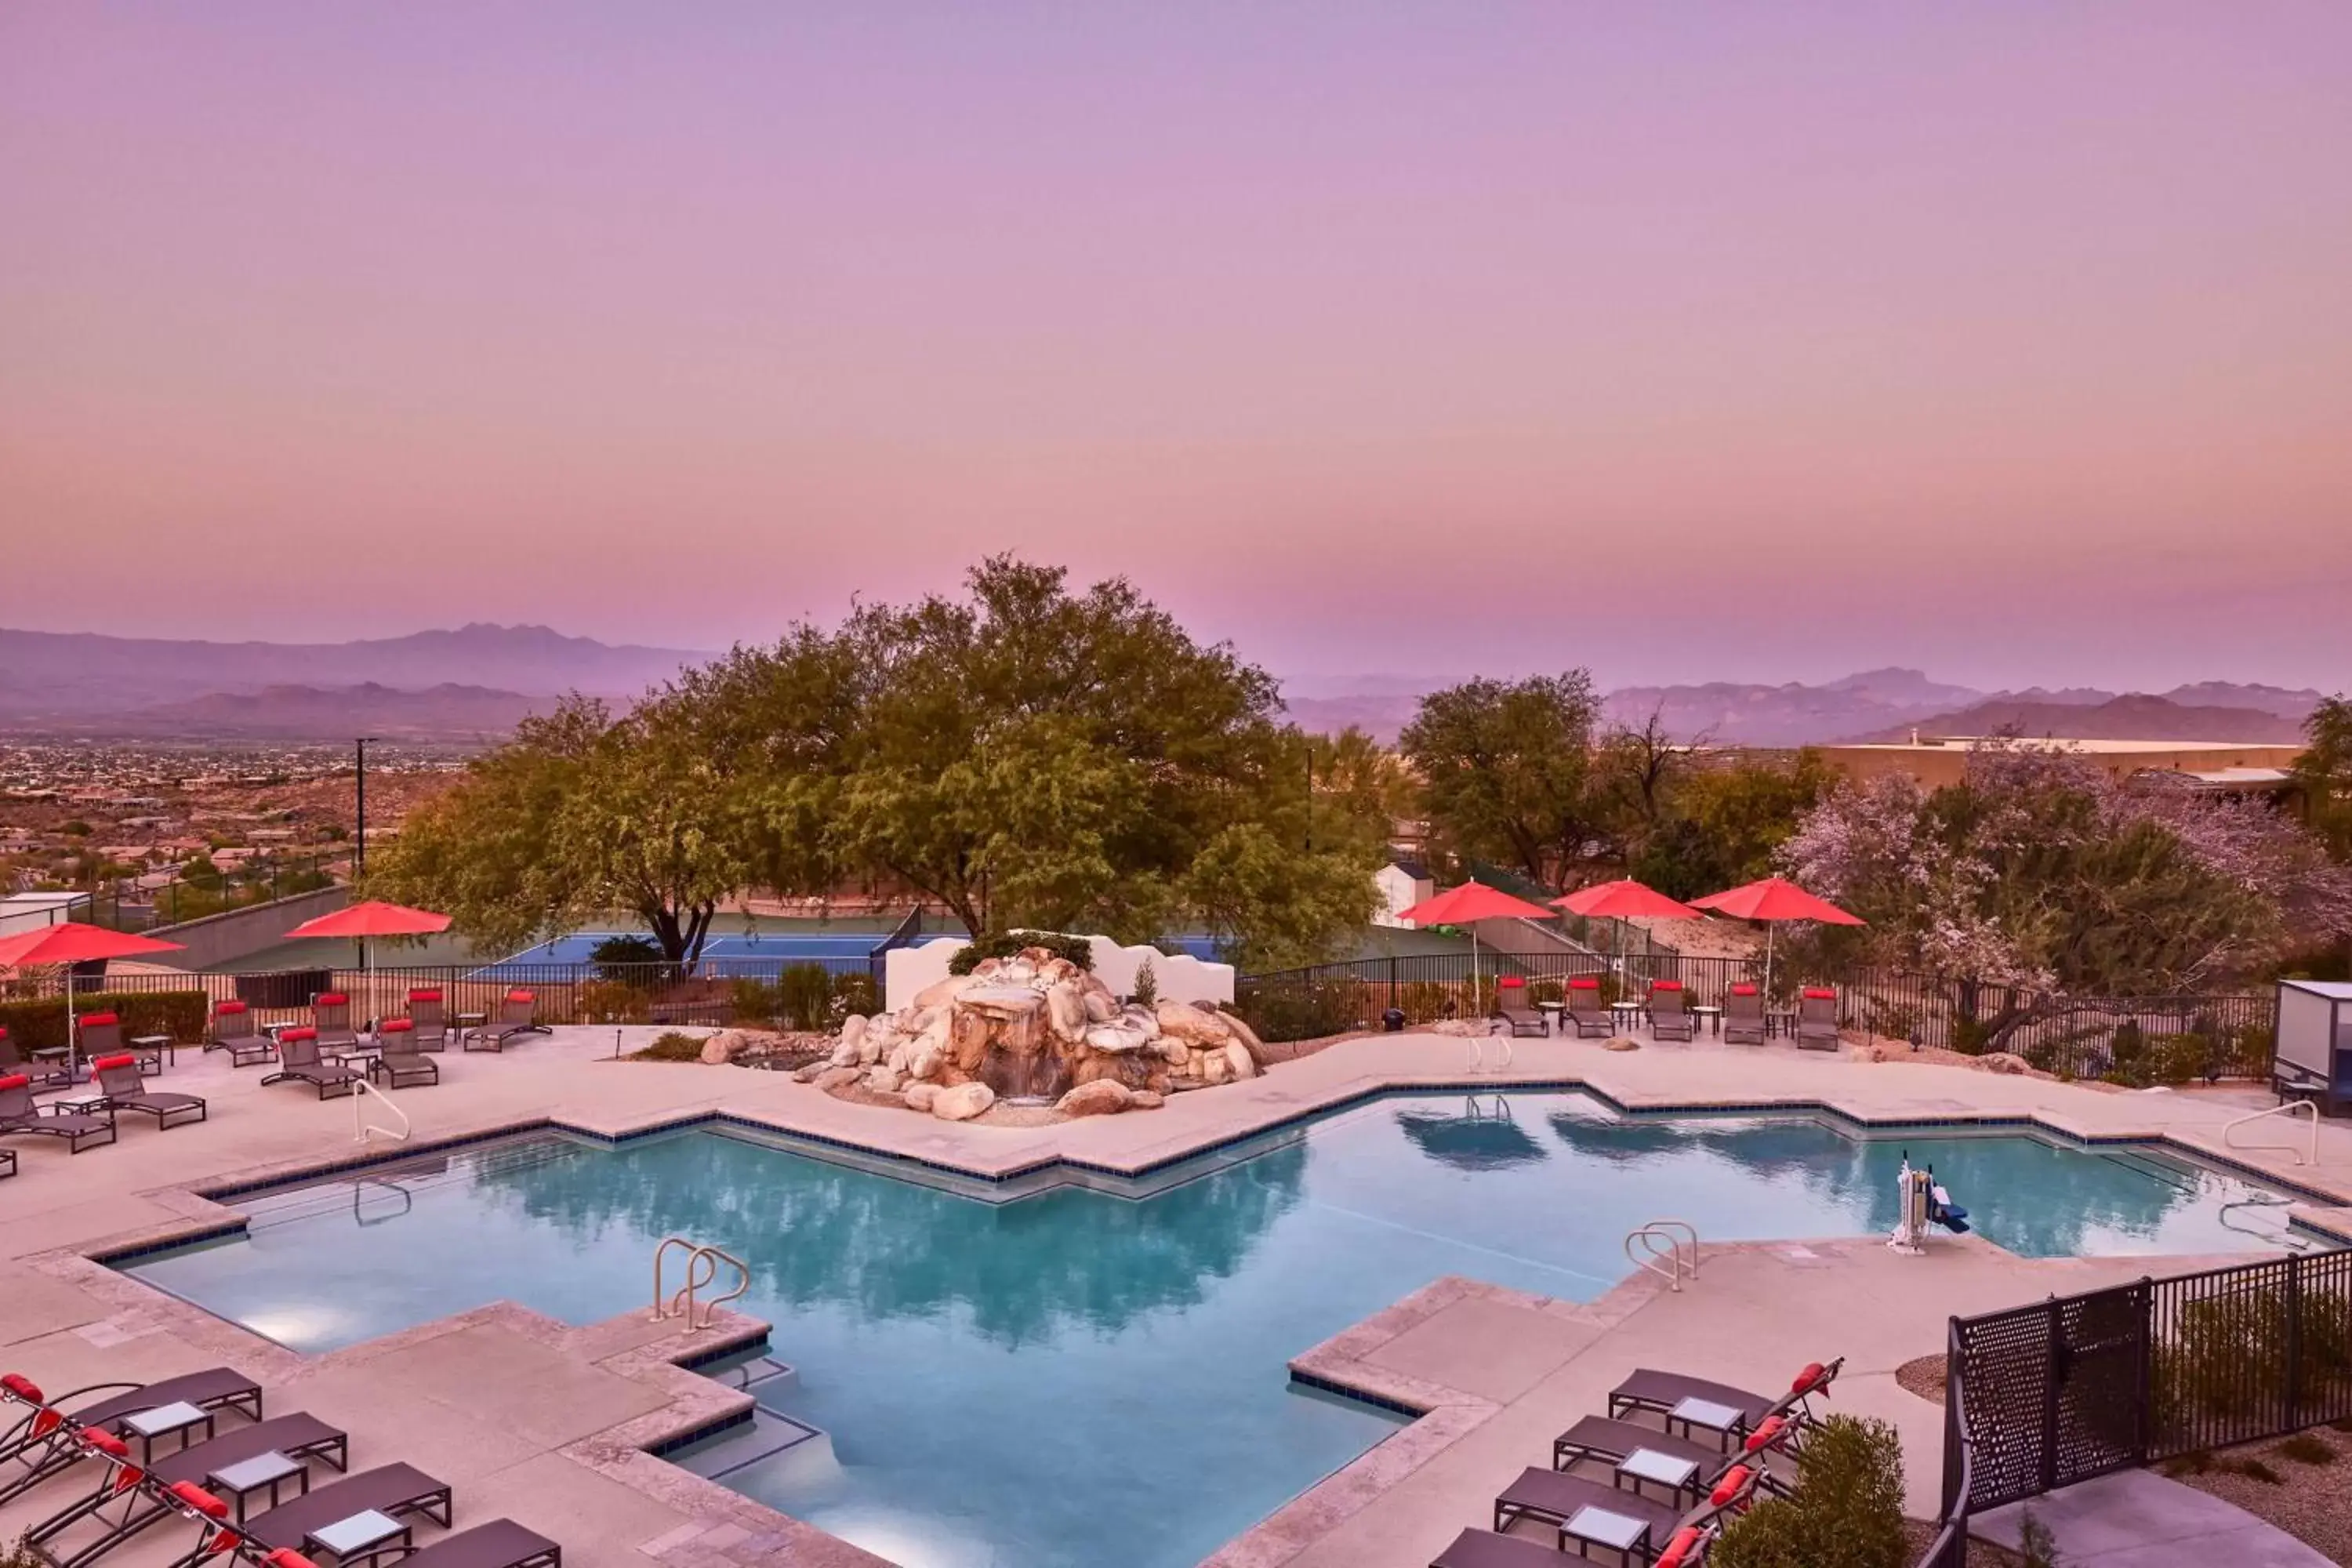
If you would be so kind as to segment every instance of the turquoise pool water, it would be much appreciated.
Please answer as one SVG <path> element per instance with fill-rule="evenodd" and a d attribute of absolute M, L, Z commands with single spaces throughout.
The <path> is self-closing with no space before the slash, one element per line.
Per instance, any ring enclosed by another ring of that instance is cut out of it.
<path fill-rule="evenodd" d="M 1992 1239 L 2024 1255 L 2221 1251 L 2290 1244 L 2278 1195 L 2165 1158 L 2000 1135 L 1859 1141 L 1816 1119 L 1631 1121 L 1575 1094 L 1393 1097 L 1168 1174 L 1143 1195 L 1061 1184 L 1015 1200 L 876 1173 L 727 1132 L 698 1130 L 612 1147 L 555 1137 L 497 1145 L 238 1201 L 253 1222 L 244 1239 L 137 1261 L 128 1271 L 301 1351 L 327 1350 L 504 1297 L 583 1323 L 646 1305 L 651 1246 L 673 1232 L 712 1241 L 745 1258 L 756 1278 L 740 1308 L 772 1321 L 774 1355 L 800 1369 L 797 1387 L 761 1398 L 832 1435 L 831 1460 L 751 1467 L 726 1483 L 913 1568 L 1171 1568 L 1193 1563 L 1395 1428 L 1383 1412 L 1290 1386 L 1286 1359 L 1448 1272 L 1570 1299 L 1596 1298 L 1625 1273 L 1621 1237 L 1645 1217 L 1690 1216 L 1714 1239 L 1850 1236 L 1890 1229 L 1901 1154 L 1930 1163 Z"/>

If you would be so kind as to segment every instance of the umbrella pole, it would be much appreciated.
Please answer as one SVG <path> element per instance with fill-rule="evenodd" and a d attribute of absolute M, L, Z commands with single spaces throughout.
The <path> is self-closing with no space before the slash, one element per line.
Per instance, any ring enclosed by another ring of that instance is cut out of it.
<path fill-rule="evenodd" d="M 1769 1001 L 1773 995 L 1772 979 L 1774 945 L 1778 922 L 1768 922 L 1768 956 L 1764 992 Z"/>
<path fill-rule="evenodd" d="M 77 977 L 73 965 L 69 963 L 65 966 L 65 1002 L 68 1052 L 67 1061 L 69 1080 L 79 1078 L 78 1037 L 74 1009 L 74 992 Z"/>

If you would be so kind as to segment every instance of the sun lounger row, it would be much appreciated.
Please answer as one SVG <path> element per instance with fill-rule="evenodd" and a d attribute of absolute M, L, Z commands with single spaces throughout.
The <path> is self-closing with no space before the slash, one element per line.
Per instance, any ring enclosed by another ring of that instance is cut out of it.
<path fill-rule="evenodd" d="M 1619 1024 L 1603 1001 L 1601 977 L 1582 974 L 1566 980 L 1559 1026 L 1581 1038 L 1603 1037 L 1616 1032 Z M 1689 1041 L 1696 1038 L 1698 1023 L 1681 981 L 1664 979 L 1651 981 L 1644 1007 L 1654 1038 Z M 1808 986 L 1801 993 L 1792 1031 L 1800 1048 L 1838 1049 L 1839 998 L 1835 989 Z M 1769 1021 L 1760 988 L 1753 983 L 1734 984 L 1725 994 L 1720 1028 L 1726 1043 L 1762 1045 L 1769 1036 Z M 1521 975 L 1498 976 L 1494 1017 L 1506 1024 L 1514 1036 L 1547 1034 L 1542 1010 L 1528 1002 L 1528 981 Z"/>
<path fill-rule="evenodd" d="M 1431 1563 L 1431 1568 L 1560 1568 L 1599 1547 L 1630 1567 L 1684 1568 L 1700 1562 L 1724 1518 L 1745 1509 L 1757 1493 L 1781 1488 L 1771 1464 L 1800 1443 L 1811 1418 L 1809 1399 L 1826 1394 L 1843 1363 L 1804 1367 L 1785 1394 L 1775 1398 L 1711 1381 L 1653 1369 L 1638 1369 L 1609 1394 L 1608 1415 L 1583 1417 L 1555 1438 L 1549 1468 L 1530 1467 L 1495 1498 L 1491 1530 L 1465 1530 Z M 1547 1527 L 1554 1532 L 1553 1545 L 1508 1532 L 1523 1523 Z M 1576 1473 L 1579 1466 L 1605 1467 L 1609 1479 Z M 1659 1417 L 1660 1427 L 1626 1418 L 1638 1413 Z"/>
<path fill-rule="evenodd" d="M 184 1519 L 197 1527 L 194 1544 L 174 1568 L 195 1568 L 219 1555 L 268 1568 L 314 1568 L 318 1555 L 373 1563 L 389 1552 L 418 1568 L 561 1568 L 561 1547 L 512 1520 L 498 1519 L 442 1538 L 419 1551 L 410 1538 L 417 1521 L 452 1525 L 455 1498 L 449 1486 L 413 1466 L 395 1463 L 350 1474 L 349 1439 L 342 1430 L 303 1412 L 264 1418 L 260 1387 L 231 1368 L 215 1369 L 145 1385 L 101 1384 L 52 1399 L 19 1373 L 0 1375 L 0 1414 L 18 1413 L 0 1438 L 0 1503 L 72 1470 L 89 1478 L 90 1489 L 26 1531 L 23 1544 L 52 1568 L 85 1568 L 161 1521 Z M 212 1417 L 231 1409 L 250 1416 L 251 1424 L 215 1435 Z M 152 1455 L 154 1439 L 169 1432 L 195 1439 L 160 1458 Z M 341 1478 L 313 1489 L 307 1472 L 312 1459 L 334 1468 Z M 280 1484 L 299 1477 L 300 1493 L 280 1500 Z"/>

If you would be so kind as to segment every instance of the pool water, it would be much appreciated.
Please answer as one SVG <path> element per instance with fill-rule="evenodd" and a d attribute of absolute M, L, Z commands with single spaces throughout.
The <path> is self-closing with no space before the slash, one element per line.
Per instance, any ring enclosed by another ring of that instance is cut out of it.
<path fill-rule="evenodd" d="M 137 1261 L 127 1271 L 301 1351 L 324 1351 L 503 1298 L 578 1323 L 646 1307 L 652 1246 L 670 1233 L 714 1242 L 748 1260 L 755 1280 L 739 1308 L 773 1322 L 772 1353 L 800 1369 L 797 1386 L 762 1400 L 830 1434 L 832 1462 L 751 1466 L 725 1483 L 912 1568 L 1166 1568 L 1192 1563 L 1396 1428 L 1396 1416 L 1288 1384 L 1286 1360 L 1446 1273 L 1574 1300 L 1595 1299 L 1624 1274 L 1623 1234 L 1651 1216 L 1693 1218 L 1710 1240 L 1853 1236 L 1891 1229 L 1899 1161 L 1929 1163 L 1989 1237 L 2020 1254 L 2206 1253 L 2291 1245 L 2281 1197 L 2218 1173 L 2140 1152 L 2085 1150 L 2008 1134 L 1859 1140 L 1816 1118 L 1630 1120 L 1580 1094 L 1387 1098 L 1120 1192 L 1060 1184 L 1019 1198 L 866 1170 L 730 1131 L 697 1130 L 610 1147 L 556 1136 L 499 1144 L 237 1201 L 252 1221 L 245 1238 Z"/>

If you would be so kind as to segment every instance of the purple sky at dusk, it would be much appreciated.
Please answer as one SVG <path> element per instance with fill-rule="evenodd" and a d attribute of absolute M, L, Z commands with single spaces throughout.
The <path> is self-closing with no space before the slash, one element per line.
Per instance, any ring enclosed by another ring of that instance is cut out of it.
<path fill-rule="evenodd" d="M 476 619 L 538 621 L 606 639 L 711 647 L 938 586 L 999 548 L 1133 578 L 1189 624 L 1287 675 L 1509 673 L 1587 663 L 1603 680 L 1815 679 L 1893 662 L 1983 685 L 2248 679 L 2340 688 L 2352 672 L 2352 5 L 56 5 L 0 0 L 0 626 L 283 640 L 385 635 Z"/>

